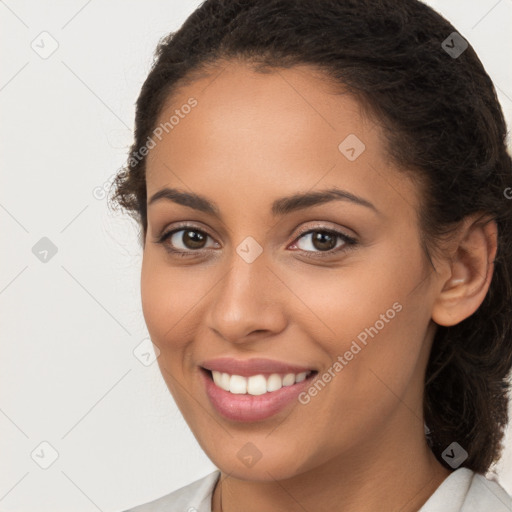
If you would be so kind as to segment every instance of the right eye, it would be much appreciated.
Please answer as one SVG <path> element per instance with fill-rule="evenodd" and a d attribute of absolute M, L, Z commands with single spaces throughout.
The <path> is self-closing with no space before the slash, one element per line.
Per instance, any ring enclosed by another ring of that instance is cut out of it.
<path fill-rule="evenodd" d="M 168 252 L 182 256 L 193 255 L 190 253 L 197 253 L 206 248 L 205 243 L 210 236 L 202 230 L 190 225 L 184 225 L 162 234 L 156 241 L 156 243 L 162 244 Z M 214 242 L 214 246 L 218 247 L 217 242 Z"/>

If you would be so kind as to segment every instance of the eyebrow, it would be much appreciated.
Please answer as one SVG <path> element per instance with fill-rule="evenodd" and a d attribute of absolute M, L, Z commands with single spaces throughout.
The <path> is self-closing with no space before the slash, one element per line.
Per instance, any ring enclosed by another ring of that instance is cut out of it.
<path fill-rule="evenodd" d="M 271 212 L 273 216 L 282 216 L 300 210 L 333 201 L 346 201 L 372 209 L 378 214 L 382 213 L 370 202 L 345 190 L 334 188 L 311 192 L 298 193 L 291 196 L 279 198 L 272 203 Z M 187 192 L 171 188 L 163 188 L 152 196 L 148 202 L 148 206 L 165 199 L 194 209 L 221 218 L 220 211 L 216 204 L 205 197 L 195 193 Z"/>

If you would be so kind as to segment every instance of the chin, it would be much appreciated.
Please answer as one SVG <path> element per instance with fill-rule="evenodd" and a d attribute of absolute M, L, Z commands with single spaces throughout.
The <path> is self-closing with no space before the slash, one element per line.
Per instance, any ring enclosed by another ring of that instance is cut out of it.
<path fill-rule="evenodd" d="M 277 480 L 285 480 L 293 477 L 306 471 L 306 470 L 297 458 L 297 451 L 295 447 L 290 447 L 284 454 L 282 450 L 272 450 L 271 454 L 265 455 L 265 450 L 259 450 L 249 440 L 240 448 L 237 442 L 237 448 L 225 447 L 222 453 L 211 452 L 207 452 L 208 457 L 222 472 L 227 474 L 232 477 L 242 480 L 264 482 L 269 482 Z"/>

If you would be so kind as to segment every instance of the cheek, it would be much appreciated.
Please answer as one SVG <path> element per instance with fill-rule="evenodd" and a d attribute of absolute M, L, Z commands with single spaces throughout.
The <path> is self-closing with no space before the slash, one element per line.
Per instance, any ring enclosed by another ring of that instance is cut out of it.
<path fill-rule="evenodd" d="M 290 293 L 289 306 L 296 308 L 295 313 L 288 311 L 295 322 L 300 324 L 302 329 L 310 334 L 310 338 L 318 342 L 326 341 L 331 348 L 343 348 L 343 341 L 351 340 L 361 332 L 378 322 L 381 329 L 381 315 L 388 313 L 386 319 L 394 319 L 397 306 L 393 310 L 393 304 L 402 301 L 407 292 L 408 287 L 414 280 L 412 273 L 408 276 L 401 272 L 401 279 L 397 279 L 400 269 L 395 268 L 386 261 L 373 262 L 369 261 L 358 261 L 354 260 L 336 270 L 325 268 L 304 268 L 304 272 L 299 272 L 295 269 L 283 275 L 283 279 L 294 293 Z"/>
<path fill-rule="evenodd" d="M 421 286 L 425 271 L 420 251 L 411 246 L 406 253 L 399 243 L 390 243 L 366 252 L 363 259 L 347 259 L 347 264 L 334 272 L 328 269 L 309 270 L 301 275 L 289 273 L 285 280 L 307 307 L 299 301 L 290 301 L 302 309 L 293 315 L 294 319 L 327 356 L 331 368 L 336 375 L 332 388 L 352 389 L 351 396 L 393 395 L 380 380 L 379 376 L 392 389 L 402 393 L 414 375 L 425 339 L 425 335 L 430 319 L 429 301 L 425 286 Z M 341 391 L 337 396 L 343 400 L 352 400 Z M 332 368 L 340 355 L 343 359 L 342 364 Z M 403 254 L 408 256 L 405 266 Z"/>
<path fill-rule="evenodd" d="M 169 266 L 162 262 L 162 258 L 155 257 L 150 251 L 146 250 L 143 257 L 141 273 L 141 301 L 144 318 L 153 342 L 157 344 L 162 351 L 170 348 L 168 340 L 176 338 L 175 332 L 181 327 L 179 321 L 190 309 L 193 300 L 191 287 L 186 285 L 178 272 L 171 270 Z"/>
<path fill-rule="evenodd" d="M 219 274 L 211 268 L 194 265 L 172 266 L 166 259 L 165 255 L 159 253 L 155 250 L 146 249 L 143 257 L 141 273 L 141 298 L 143 314 L 148 330 L 154 343 L 158 345 L 162 353 L 184 350 L 193 338 L 196 330 L 205 314 L 204 308 L 207 303 L 207 294 L 219 279 Z"/>
<path fill-rule="evenodd" d="M 141 298 L 143 314 L 152 342 L 157 346 L 160 352 L 157 362 L 161 373 L 173 397 L 182 411 L 187 411 L 191 405 L 183 391 L 185 377 L 183 371 L 189 355 L 187 351 L 191 334 L 185 330 L 191 325 L 188 315 L 197 301 L 197 292 L 190 282 L 190 276 L 186 277 L 184 272 L 180 272 L 170 267 L 160 255 L 156 255 L 146 249 L 144 253 L 141 271 Z"/>

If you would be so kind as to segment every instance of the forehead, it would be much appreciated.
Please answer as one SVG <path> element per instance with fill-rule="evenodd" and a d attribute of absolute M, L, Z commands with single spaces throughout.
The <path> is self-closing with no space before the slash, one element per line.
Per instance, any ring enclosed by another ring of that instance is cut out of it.
<path fill-rule="evenodd" d="M 359 101 L 352 95 L 335 90 L 330 81 L 313 68 L 302 66 L 261 73 L 242 63 L 236 62 L 226 64 L 178 89 L 162 108 L 157 123 L 161 133 L 147 157 L 147 177 L 148 197 L 165 185 L 205 192 L 228 186 L 239 192 L 270 199 L 279 192 L 311 189 L 316 182 L 323 188 L 342 185 L 356 194 L 368 197 L 376 187 L 388 192 L 383 201 L 396 194 L 403 183 L 390 188 L 389 181 L 401 177 L 389 175 L 395 171 L 385 149 L 380 128 L 364 114 Z"/>

